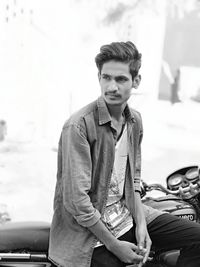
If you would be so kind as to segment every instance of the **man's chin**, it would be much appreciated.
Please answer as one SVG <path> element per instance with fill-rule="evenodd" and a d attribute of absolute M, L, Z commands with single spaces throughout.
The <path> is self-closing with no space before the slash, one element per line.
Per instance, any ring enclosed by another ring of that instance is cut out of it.
<path fill-rule="evenodd" d="M 117 106 L 121 106 L 123 103 L 122 102 L 118 100 L 119 101 L 115 100 L 105 99 L 105 101 L 108 105 Z"/>

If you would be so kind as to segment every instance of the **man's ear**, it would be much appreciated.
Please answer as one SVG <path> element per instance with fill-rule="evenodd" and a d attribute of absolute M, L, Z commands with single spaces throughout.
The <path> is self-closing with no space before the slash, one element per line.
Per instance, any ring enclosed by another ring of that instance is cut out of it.
<path fill-rule="evenodd" d="M 133 88 L 137 89 L 141 81 L 141 76 L 139 73 L 134 79 L 132 85 Z"/>
<path fill-rule="evenodd" d="M 100 83 L 100 81 L 101 75 L 99 71 L 98 73 L 98 79 Z"/>

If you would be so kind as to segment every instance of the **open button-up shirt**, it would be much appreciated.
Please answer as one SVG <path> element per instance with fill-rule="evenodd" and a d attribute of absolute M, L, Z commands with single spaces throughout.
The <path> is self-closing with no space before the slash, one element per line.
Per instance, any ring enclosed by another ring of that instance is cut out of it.
<path fill-rule="evenodd" d="M 89 267 L 92 255 L 93 249 L 96 243 L 96 237 L 87 229 L 101 219 L 104 211 L 108 195 L 108 191 L 112 173 L 114 160 L 115 146 L 117 135 L 111 124 L 111 117 L 109 113 L 104 99 L 101 97 L 85 107 L 70 117 L 64 125 L 59 142 L 58 155 L 57 181 L 54 199 L 54 213 L 50 232 L 49 255 L 50 259 L 58 265 L 68 267 Z M 130 109 L 127 105 L 124 111 L 124 115 L 127 123 L 128 143 L 128 157 L 124 190 L 124 196 L 126 204 L 134 219 L 134 190 L 140 190 L 141 156 L 141 142 L 143 133 L 141 117 L 137 111 Z M 148 207 L 144 207 L 147 223 L 157 217 L 160 213 Z"/>

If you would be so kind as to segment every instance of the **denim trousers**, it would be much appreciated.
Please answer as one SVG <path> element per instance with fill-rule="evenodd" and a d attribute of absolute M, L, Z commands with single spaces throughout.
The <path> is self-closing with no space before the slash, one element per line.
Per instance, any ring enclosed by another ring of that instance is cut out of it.
<path fill-rule="evenodd" d="M 161 215 L 154 220 L 148 224 L 148 230 L 152 243 L 152 247 L 158 250 L 167 250 L 180 249 L 180 255 L 177 262 L 176 267 L 200 267 L 200 224 L 184 219 L 179 218 L 173 215 L 165 213 Z M 94 249 L 91 262 L 91 267 L 124 267 L 128 265 L 122 262 L 113 254 L 107 250 L 105 246 L 101 246 Z M 136 243 L 135 232 L 135 225 L 129 231 L 118 239 Z"/>

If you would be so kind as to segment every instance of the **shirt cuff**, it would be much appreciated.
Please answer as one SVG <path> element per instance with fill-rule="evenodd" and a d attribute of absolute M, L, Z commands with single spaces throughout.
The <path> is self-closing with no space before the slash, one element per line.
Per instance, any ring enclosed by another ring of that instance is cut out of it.
<path fill-rule="evenodd" d="M 101 216 L 100 212 L 96 209 L 93 215 L 93 217 L 92 215 L 89 219 L 85 219 L 81 216 L 82 218 L 80 219 L 79 217 L 79 219 L 76 217 L 77 222 L 84 227 L 89 227 L 97 223 L 101 217 Z"/>
<path fill-rule="evenodd" d="M 136 183 L 138 184 L 134 184 L 134 191 L 138 191 L 141 192 L 141 189 L 140 184 Z"/>

